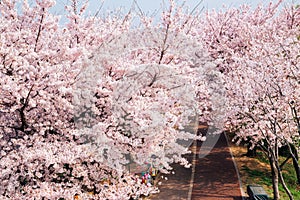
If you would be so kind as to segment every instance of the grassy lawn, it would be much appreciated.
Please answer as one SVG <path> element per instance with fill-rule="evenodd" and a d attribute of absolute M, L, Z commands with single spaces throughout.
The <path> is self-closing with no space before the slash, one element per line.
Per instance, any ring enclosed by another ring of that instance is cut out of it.
<path fill-rule="evenodd" d="M 230 147 L 233 154 L 241 177 L 242 187 L 246 194 L 246 189 L 247 185 L 253 184 L 257 184 L 262 186 L 268 194 L 271 200 L 273 196 L 272 191 L 272 185 L 271 174 L 269 165 L 268 160 L 263 152 L 257 151 L 257 158 L 249 158 L 243 155 L 247 153 L 247 148 L 243 146 L 237 146 L 231 142 Z M 296 176 L 291 159 L 284 165 L 283 169 L 283 175 L 288 186 L 295 199 L 300 199 L 300 187 L 297 183 Z M 280 183 L 279 187 L 281 199 L 285 200 L 289 198 L 286 195 L 283 188 Z M 281 158 L 281 163 L 283 162 L 285 158 Z"/>

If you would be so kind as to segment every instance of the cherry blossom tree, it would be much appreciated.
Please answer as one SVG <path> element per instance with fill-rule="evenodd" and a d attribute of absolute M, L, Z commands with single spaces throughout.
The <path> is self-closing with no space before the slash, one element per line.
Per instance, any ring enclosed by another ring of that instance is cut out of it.
<path fill-rule="evenodd" d="M 207 13 L 203 24 L 203 28 L 206 34 L 203 38 L 204 43 L 213 57 L 218 60 L 218 68 L 226 77 L 226 85 L 229 105 L 228 120 L 228 128 L 236 133 L 236 137 L 239 141 L 243 140 L 248 141 L 254 146 L 258 146 L 265 152 L 269 159 L 272 171 L 272 175 L 274 194 L 274 199 L 279 199 L 278 179 L 280 180 L 290 199 L 293 199 L 283 178 L 279 162 L 279 156 L 278 151 L 281 146 L 287 145 L 293 158 L 297 175 L 299 171 L 296 152 L 292 150 L 291 146 L 295 146 L 299 136 L 299 60 L 299 35 L 298 31 L 299 25 L 299 10 L 292 7 L 288 7 L 277 13 L 277 9 L 282 1 L 278 1 L 275 5 L 271 3 L 266 7 L 259 6 L 253 10 L 247 5 L 243 6 L 239 9 L 227 9 L 224 11 Z"/>
<path fill-rule="evenodd" d="M 94 161 L 79 144 L 78 139 L 72 135 L 74 128 L 74 109 L 71 92 L 72 86 L 82 67 L 85 59 L 90 56 L 91 51 L 98 48 L 100 44 L 127 29 L 128 25 L 126 20 L 113 17 L 105 21 L 101 19 L 86 19 L 78 16 L 82 13 L 69 13 L 70 20 L 66 27 L 60 27 L 59 18 L 49 13 L 49 9 L 54 5 L 55 1 L 37 1 L 32 7 L 25 1 L 23 2 L 22 11 L 16 9 L 16 1 L 1 1 L 0 7 L 1 13 L 1 112 L 1 187 L 0 191 L 2 199 L 57 198 L 72 198 L 77 193 L 85 199 L 83 191 L 89 191 L 104 197 L 113 195 L 117 189 L 127 188 L 126 184 L 131 185 L 132 191 L 124 190 L 119 198 L 123 198 L 140 193 L 148 192 L 149 188 L 139 184 L 132 175 L 126 174 L 117 182 L 117 172 L 101 163 Z M 109 179 L 116 184 L 106 190 L 104 186 L 97 180 Z M 98 183 L 90 187 L 93 181 Z M 86 199 L 90 198 L 89 194 Z"/>
<path fill-rule="evenodd" d="M 59 24 L 59 17 L 48 12 L 55 2 L 51 0 L 42 1 L 38 0 L 30 7 L 26 0 L 22 4 L 22 10 L 17 10 L 16 1 L 0 1 L 1 20 L 0 75 L 1 97 L 0 101 L 1 181 L 0 195 L 4 199 L 56 198 L 61 199 L 79 198 L 88 199 L 127 199 L 149 194 L 155 189 L 149 185 L 142 184 L 140 177 L 134 175 L 134 166 L 145 167 L 149 163 L 164 173 L 168 173 L 174 161 L 189 168 L 189 163 L 183 157 L 192 141 L 206 139 L 196 133 L 198 119 L 223 130 L 224 98 L 229 98 L 227 128 L 236 130 L 236 138 L 247 140 L 254 146 L 260 146 L 268 156 L 273 176 L 274 198 L 279 199 L 278 182 L 279 179 L 292 200 L 291 195 L 283 179 L 278 158 L 278 148 L 287 145 L 297 170 L 297 152 L 292 150 L 299 138 L 299 50 L 299 9 L 290 7 L 277 14 L 276 10 L 281 2 L 252 10 L 247 6 L 222 12 L 208 12 L 203 20 L 196 11 L 189 12 L 182 6 L 178 6 L 171 0 L 168 7 L 163 10 L 159 24 L 152 23 L 153 19 L 138 13 L 140 25 L 132 24 L 133 10 L 128 13 L 103 17 L 85 16 L 86 3 L 79 7 L 76 0 L 66 7 L 68 21 L 65 25 Z M 226 88 L 226 96 L 220 98 L 224 93 L 223 84 Z"/>
<path fill-rule="evenodd" d="M 78 196 L 84 199 L 127 199 L 150 193 L 154 188 L 141 183 L 141 179 L 126 170 L 131 159 L 140 166 L 150 162 L 163 172 L 168 173 L 171 162 L 177 162 L 188 167 L 189 163 L 181 156 L 189 152 L 187 148 L 191 140 L 204 138 L 195 134 L 193 127 L 188 132 L 185 127 L 193 121 L 197 122 L 199 117 L 205 121 L 209 113 L 204 105 L 208 104 L 209 96 L 200 72 L 211 59 L 205 55 L 202 46 L 193 41 L 194 37 L 192 30 L 196 17 L 170 1 L 170 7 L 162 13 L 162 22 L 157 25 L 151 23 L 151 19 L 141 16 L 142 25 L 135 30 L 131 29 L 131 14 L 126 14 L 122 17 L 112 15 L 102 18 L 84 16 L 86 4 L 79 8 L 76 0 L 66 8 L 68 21 L 66 25 L 60 25 L 59 18 L 48 11 L 56 2 L 51 0 L 42 1 L 38 0 L 31 7 L 26 0 L 22 4 L 22 10 L 18 10 L 16 1 L 0 1 L 1 21 L 0 75 L 1 97 L 0 101 L 1 177 L 0 195 L 2 199 L 29 199 L 33 198 L 52 199 L 70 199 Z M 189 140 L 185 145 L 179 144 L 178 140 Z"/>

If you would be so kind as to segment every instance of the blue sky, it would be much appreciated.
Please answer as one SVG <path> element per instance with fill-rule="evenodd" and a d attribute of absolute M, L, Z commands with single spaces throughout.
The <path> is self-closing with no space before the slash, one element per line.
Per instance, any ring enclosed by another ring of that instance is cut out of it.
<path fill-rule="evenodd" d="M 101 11 L 113 10 L 119 8 L 123 8 L 125 12 L 130 9 L 131 5 L 132 5 L 134 0 L 89 0 L 89 6 L 88 10 L 91 14 L 95 14 L 97 10 L 98 10 L 103 1 L 103 6 Z M 222 5 L 226 5 L 229 7 L 238 7 L 242 4 L 249 4 L 254 7 L 260 3 L 266 4 L 270 0 L 203 0 L 200 7 L 206 9 L 204 10 L 209 10 L 213 8 L 218 9 L 222 8 Z M 162 2 L 168 2 L 168 0 L 135 0 L 143 11 L 145 13 L 149 15 L 156 11 L 160 11 L 162 7 Z M 56 5 L 53 10 L 56 14 L 63 14 L 64 10 L 64 6 L 69 4 L 71 0 L 57 0 Z M 186 0 L 187 5 L 192 8 L 196 6 L 201 0 Z M 293 0 L 285 0 L 284 3 L 291 3 Z M 299 4 L 300 0 L 294 0 L 294 2 Z M 175 0 L 178 2 L 183 2 L 183 0 Z M 82 3 L 86 0 L 81 0 Z M 278 0 L 274 0 L 275 3 Z"/>

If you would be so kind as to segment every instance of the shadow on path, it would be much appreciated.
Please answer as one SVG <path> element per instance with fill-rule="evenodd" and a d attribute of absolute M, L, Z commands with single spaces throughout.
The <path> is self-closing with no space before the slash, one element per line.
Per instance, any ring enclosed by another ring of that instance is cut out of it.
<path fill-rule="evenodd" d="M 242 200 L 240 186 L 234 163 L 232 159 L 225 135 L 221 134 L 220 138 L 210 154 L 203 158 L 196 160 L 196 173 L 194 181 L 193 192 L 192 199 L 211 200 L 215 199 L 216 200 L 226 199 L 231 200 Z"/>
<path fill-rule="evenodd" d="M 175 174 L 166 175 L 169 180 L 162 180 L 161 186 L 158 186 L 160 190 L 160 193 L 151 195 L 149 199 L 154 200 L 205 200 L 243 200 L 241 193 L 240 186 L 234 163 L 232 159 L 225 135 L 221 134 L 217 143 L 210 153 L 203 158 L 199 158 L 199 150 L 202 143 L 197 141 L 195 173 L 193 185 L 190 184 L 191 181 L 192 169 L 187 169 L 175 163 L 172 167 L 174 168 Z M 186 158 L 191 162 L 194 156 L 189 154 Z M 191 188 L 192 193 L 188 194 Z M 192 148 L 190 149 L 196 152 Z"/>

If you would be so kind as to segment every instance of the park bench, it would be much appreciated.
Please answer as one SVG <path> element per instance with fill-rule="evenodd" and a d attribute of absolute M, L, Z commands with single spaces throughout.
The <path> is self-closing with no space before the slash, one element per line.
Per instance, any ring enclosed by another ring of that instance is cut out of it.
<path fill-rule="evenodd" d="M 249 200 L 268 200 L 268 196 L 266 192 L 265 191 L 262 186 L 258 185 L 248 185 L 247 188 L 247 192 L 249 196 Z"/>

